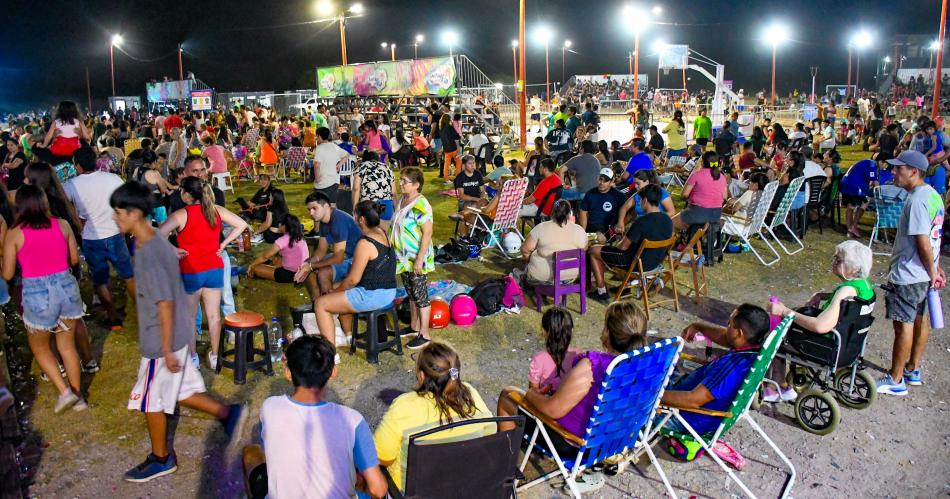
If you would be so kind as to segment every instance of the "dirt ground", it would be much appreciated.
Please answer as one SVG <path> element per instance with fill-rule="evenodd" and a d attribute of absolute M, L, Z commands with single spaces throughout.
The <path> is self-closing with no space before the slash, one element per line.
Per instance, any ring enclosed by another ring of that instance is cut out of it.
<path fill-rule="evenodd" d="M 239 456 L 224 453 L 224 436 L 216 422 L 183 408 L 174 439 L 179 462 L 179 472 L 142 485 L 122 482 L 122 473 L 142 460 L 149 450 L 143 416 L 126 409 L 126 400 L 138 366 L 134 310 L 130 309 L 124 332 L 106 333 L 90 319 L 97 355 L 101 355 L 102 371 L 85 377 L 82 384 L 88 388 L 90 411 L 52 415 L 55 396 L 49 383 L 40 382 L 23 341 L 11 357 L 20 418 L 29 435 L 19 450 L 29 495 L 37 497 L 237 497 L 242 491 Z M 947 426 L 950 397 L 950 341 L 945 330 L 933 333 L 922 365 L 924 384 L 903 398 L 882 396 L 867 410 L 841 409 L 841 423 L 834 433 L 821 437 L 807 433 L 795 424 L 791 404 L 766 406 L 752 416 L 794 463 L 797 472 L 792 497 L 947 497 L 950 493 L 950 431 Z M 704 320 L 722 323 L 736 305 L 747 302 L 765 305 L 773 293 L 789 305 L 804 303 L 813 291 L 830 290 L 837 281 L 829 271 L 834 246 L 844 238 L 832 230 L 809 230 L 805 251 L 783 258 L 773 267 L 763 267 L 750 254 L 726 255 L 726 261 L 708 270 L 710 295 L 698 305 L 681 296 L 679 313 L 667 308 L 654 309 L 650 327 L 664 337 L 676 335 L 689 321 Z M 435 339 L 449 342 L 462 354 L 462 379 L 474 385 L 492 409 L 503 385 L 525 385 L 529 356 L 543 348 L 539 335 L 540 315 L 530 306 L 518 314 L 480 318 L 472 328 L 451 327 L 435 332 Z M 409 355 L 382 354 L 378 365 L 368 365 L 361 355 L 344 355 L 339 377 L 331 382 L 329 400 L 356 408 L 375 428 L 394 392 L 411 389 L 413 365 Z M 723 438 L 747 458 L 748 466 L 737 475 L 759 496 L 778 496 L 784 477 L 780 461 L 749 427 L 741 423 Z M 707 457 L 690 463 L 675 462 L 661 446 L 654 447 L 679 497 L 730 497 L 742 494 Z M 290 392 L 290 384 L 282 378 L 251 373 L 245 386 L 234 385 L 230 374 L 215 376 L 203 368 L 209 391 L 225 400 L 248 402 L 255 425 L 243 438 L 248 443 L 256 437 L 259 407 L 266 397 Z M 289 323 L 289 307 L 306 302 L 305 291 L 265 282 L 243 280 L 237 292 L 238 307 L 284 318 L 285 328 Z M 656 470 L 646 460 L 607 481 L 607 486 L 588 497 L 659 497 L 666 495 Z M 513 267 L 514 263 L 487 252 L 483 261 L 441 266 L 435 276 L 470 284 Z M 866 358 L 875 379 L 890 360 L 892 329 L 884 317 L 883 299 L 878 300 Z M 586 349 L 597 349 L 604 307 L 590 300 L 582 317 L 575 297 L 568 306 L 575 314 L 575 346 Z M 437 239 L 445 241 L 448 198 L 436 201 L 435 186 L 425 187 L 439 214 Z M 556 479 L 523 493 L 528 498 L 565 497 Z M 876 257 L 872 280 L 880 284 L 887 264 L 886 257 Z M 291 197 L 292 210 L 304 216 L 299 188 Z M 690 281 L 686 272 L 677 278 L 681 286 Z M 248 261 L 249 254 L 234 254 L 241 263 Z M 21 334 L 11 319 L 11 335 Z M 239 191 L 246 196 L 252 187 L 244 186 Z"/>

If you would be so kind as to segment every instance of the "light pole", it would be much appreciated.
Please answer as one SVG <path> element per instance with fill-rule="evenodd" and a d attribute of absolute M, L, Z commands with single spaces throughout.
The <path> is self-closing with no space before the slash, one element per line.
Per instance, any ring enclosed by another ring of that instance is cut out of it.
<path fill-rule="evenodd" d="M 659 16 L 662 12 L 661 6 L 654 6 L 649 13 L 636 6 L 630 5 L 626 5 L 623 9 L 623 18 L 628 27 L 634 31 L 635 40 L 634 45 L 632 74 L 634 79 L 633 98 L 637 99 L 639 95 L 639 52 L 640 34 L 651 22 L 650 16 Z"/>
<path fill-rule="evenodd" d="M 657 72 L 657 77 L 655 85 L 655 88 L 660 88 L 660 74 L 662 59 L 662 57 L 667 45 L 665 41 L 660 40 L 653 42 L 653 50 L 657 55 L 658 59 Z M 684 91 L 685 89 L 685 77 L 684 79 Z M 685 74 L 685 68 L 684 71 Z"/>
<path fill-rule="evenodd" d="M 810 104 L 814 104 L 816 99 L 815 90 L 815 83 L 816 77 L 819 67 L 813 65 L 810 69 L 812 80 L 810 99 Z"/>
<path fill-rule="evenodd" d="M 550 42 L 553 37 L 552 31 L 547 26 L 542 26 L 536 29 L 535 36 L 537 42 L 544 45 L 545 51 L 545 72 L 546 76 L 545 93 L 545 103 L 550 105 L 550 86 L 549 63 L 549 48 Z"/>
<path fill-rule="evenodd" d="M 179 80 L 184 80 L 183 75 L 183 63 L 182 59 L 183 49 L 182 44 L 178 44 L 178 54 L 179 76 Z"/>
<path fill-rule="evenodd" d="M 773 24 L 766 30 L 765 37 L 770 41 L 772 48 L 772 68 L 771 91 L 771 107 L 774 112 L 776 97 L 776 70 L 777 48 L 778 45 L 788 40 L 789 36 L 788 28 L 781 24 Z"/>
<path fill-rule="evenodd" d="M 938 114 L 940 98 L 940 90 L 942 74 L 943 55 L 943 51 L 947 13 L 947 0 L 943 0 L 942 5 L 940 26 L 938 34 L 938 50 L 936 66 L 936 72 L 934 78 L 934 89 L 932 111 L 932 119 L 936 119 Z"/>
<path fill-rule="evenodd" d="M 112 97 L 116 96 L 115 78 L 114 63 L 114 48 L 119 46 L 123 41 L 123 37 L 119 34 L 115 34 L 111 37 L 110 44 L 110 71 L 111 75 Z"/>
<path fill-rule="evenodd" d="M 566 55 L 565 57 L 566 52 L 572 45 L 571 40 L 565 40 L 563 43 L 561 50 L 562 50 L 562 78 L 561 82 L 562 86 L 566 83 Z"/>
<path fill-rule="evenodd" d="M 516 101 L 517 99 L 517 87 L 519 79 L 518 77 L 517 56 L 517 49 L 519 46 L 518 40 L 512 40 L 511 44 L 513 59 L 513 75 L 516 88 Z"/>
<path fill-rule="evenodd" d="M 449 56 L 453 58 L 453 47 L 457 45 L 459 41 L 459 37 L 458 33 L 452 30 L 448 30 L 442 33 L 442 39 L 443 43 L 447 45 L 449 49 Z"/>
<path fill-rule="evenodd" d="M 860 50 L 867 47 L 873 42 L 870 34 L 867 30 L 862 30 L 853 35 L 848 44 L 848 86 L 846 92 L 846 101 L 850 94 L 851 88 L 851 67 L 852 47 L 858 49 L 857 60 L 855 75 L 855 96 L 857 95 L 857 91 L 860 74 Z"/>
<path fill-rule="evenodd" d="M 519 135 L 522 152 L 527 152 L 527 125 L 526 121 L 527 117 L 526 109 L 525 60 L 525 6 L 526 0 L 520 0 L 519 5 L 519 77 L 517 89 L 519 96 Z"/>
<path fill-rule="evenodd" d="M 420 34 L 416 34 L 415 40 L 413 44 L 414 50 L 414 59 L 418 59 L 418 51 L 417 53 L 418 45 L 421 44 L 424 40 L 424 35 Z"/>
<path fill-rule="evenodd" d="M 329 0 L 319 0 L 316 4 L 316 9 L 319 15 L 325 17 L 315 22 L 328 22 L 337 21 L 339 25 L 340 36 L 342 65 L 347 65 L 346 36 L 345 32 L 346 26 L 346 19 L 354 17 L 360 17 L 364 11 L 364 9 L 361 3 L 354 3 L 347 9 L 336 11 L 333 3 Z M 352 14 L 348 16 L 347 13 Z"/>
<path fill-rule="evenodd" d="M 381 45 L 382 48 L 385 49 L 389 48 L 391 51 L 391 61 L 395 61 L 395 53 L 396 43 L 382 42 Z"/>
<path fill-rule="evenodd" d="M 931 73 L 931 80 L 933 81 L 935 74 L 935 67 L 933 63 L 934 56 L 934 52 L 940 52 L 940 42 L 936 40 L 931 43 L 929 47 L 930 55 L 930 60 L 928 64 L 928 68 Z"/>

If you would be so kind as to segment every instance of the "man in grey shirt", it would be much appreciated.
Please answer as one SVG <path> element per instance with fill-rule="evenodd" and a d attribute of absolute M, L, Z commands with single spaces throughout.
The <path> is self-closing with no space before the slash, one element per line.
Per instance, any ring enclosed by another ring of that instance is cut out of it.
<path fill-rule="evenodd" d="M 929 337 L 928 292 L 931 288 L 938 290 L 944 286 L 945 276 L 938 263 L 944 213 L 943 201 L 937 192 L 923 181 L 930 164 L 924 155 L 916 151 L 904 151 L 897 158 L 886 161 L 894 167 L 894 184 L 906 190 L 909 194 L 904 204 L 892 253 L 885 305 L 887 318 L 892 320 L 895 333 L 891 371 L 877 382 L 877 392 L 902 396 L 907 394 L 907 385 L 921 385 L 920 361 Z"/>
<path fill-rule="evenodd" d="M 190 349 L 195 337 L 194 321 L 180 275 L 177 254 L 173 246 L 153 229 L 147 215 L 151 211 L 150 190 L 145 184 L 130 182 L 118 187 L 109 198 L 116 223 L 123 234 L 132 234 L 136 243 L 134 270 L 136 281 L 136 300 L 141 358 L 137 381 L 129 397 L 128 409 L 144 412 L 151 444 L 151 452 L 142 463 L 126 472 L 124 479 L 131 482 L 145 482 L 177 471 L 177 458 L 167 438 L 167 415 L 174 414 L 178 404 L 214 416 L 222 425 L 232 444 L 239 439 L 248 417 L 248 409 L 241 404 L 225 405 L 205 394 L 205 385 L 196 365 L 190 361 Z"/>
<path fill-rule="evenodd" d="M 566 175 L 567 172 L 571 172 L 574 177 L 575 188 L 564 188 L 562 192 L 562 199 L 569 200 L 581 200 L 587 192 L 597 187 L 597 181 L 601 166 L 599 162 L 594 155 L 595 149 L 594 143 L 589 140 L 584 140 L 581 144 L 581 154 L 577 155 L 566 162 L 561 166 L 558 172 L 564 185 L 571 185 L 567 182 Z"/>

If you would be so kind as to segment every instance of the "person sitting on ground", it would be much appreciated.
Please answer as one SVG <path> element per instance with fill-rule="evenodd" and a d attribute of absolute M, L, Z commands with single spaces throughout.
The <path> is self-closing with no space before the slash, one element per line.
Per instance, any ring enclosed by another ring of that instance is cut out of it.
<path fill-rule="evenodd" d="M 277 188 L 272 184 L 271 177 L 266 175 L 260 175 L 258 180 L 260 187 L 252 197 L 250 201 L 246 201 L 245 199 L 240 197 L 235 200 L 241 207 L 241 216 L 252 220 L 263 221 L 265 220 L 268 208 L 271 202 L 271 195 Z"/>
<path fill-rule="evenodd" d="M 538 184 L 534 191 L 523 199 L 523 205 L 518 216 L 525 217 L 533 217 L 538 215 L 539 213 L 546 216 L 550 215 L 555 199 L 554 194 L 549 194 L 554 190 L 563 186 L 560 177 L 555 174 L 555 162 L 550 158 L 543 158 L 540 163 L 540 167 L 542 179 Z M 543 201 L 544 206 L 540 206 Z"/>
<path fill-rule="evenodd" d="M 686 230 L 691 225 L 717 222 L 721 217 L 723 203 L 728 196 L 728 183 L 727 178 L 720 170 L 720 157 L 716 152 L 708 151 L 702 155 L 699 168 L 694 170 L 687 181 L 682 192 L 682 196 L 687 199 L 687 206 L 675 221 L 676 230 Z"/>
<path fill-rule="evenodd" d="M 300 283 L 308 279 L 316 279 L 321 294 L 331 292 L 334 283 L 338 282 L 349 273 L 356 244 L 362 235 L 362 231 L 352 216 L 336 208 L 332 208 L 330 200 L 325 193 L 319 190 L 313 190 L 304 201 L 312 219 L 319 224 L 319 238 L 316 249 L 309 259 L 302 263 L 295 275 L 294 281 Z"/>
<path fill-rule="evenodd" d="M 573 367 L 577 357 L 583 352 L 570 346 L 572 338 L 574 324 L 570 311 L 560 306 L 551 306 L 542 316 L 541 323 L 542 333 L 545 343 L 545 349 L 534 354 L 531 360 L 528 373 L 529 389 L 536 390 L 544 394 L 556 392 L 561 384 L 563 378 Z"/>
<path fill-rule="evenodd" d="M 298 218 L 291 214 L 286 214 L 278 220 L 277 226 L 281 235 L 248 266 L 247 273 L 249 277 L 270 280 L 280 283 L 293 283 L 295 273 L 310 256 L 309 248 L 304 238 L 303 227 Z M 311 280 L 305 281 L 312 301 L 318 294 Z"/>
<path fill-rule="evenodd" d="M 416 386 L 412 391 L 402 394 L 393 401 L 375 430 L 374 437 L 380 463 L 399 489 L 405 489 L 405 476 L 407 440 L 410 435 L 453 422 L 487 417 L 491 417 L 491 412 L 475 388 L 462 380 L 460 358 L 453 348 L 442 342 L 428 342 L 416 357 Z M 421 440 L 460 440 L 481 437 L 495 432 L 494 424 L 471 424 L 437 433 Z"/>
<path fill-rule="evenodd" d="M 691 323 L 681 332 L 684 342 L 692 342 L 699 332 L 714 343 L 729 348 L 728 352 L 673 382 L 664 393 L 661 403 L 673 407 L 727 411 L 755 362 L 761 346 L 769 332 L 770 317 L 762 308 L 749 304 L 742 304 L 733 311 L 725 327 L 702 323 Z M 700 435 L 714 431 L 721 422 L 721 417 L 683 411 L 680 416 Z M 686 431 L 678 420 L 671 420 L 666 425 L 678 431 Z"/>
<path fill-rule="evenodd" d="M 621 207 L 627 200 L 626 196 L 614 187 L 614 171 L 610 168 L 605 167 L 599 171 L 597 187 L 587 192 L 580 204 L 580 212 L 577 223 L 589 234 L 597 234 L 597 241 L 602 244 L 614 234 L 613 227 L 618 224 Z"/>
<path fill-rule="evenodd" d="M 589 351 L 576 356 L 572 367 L 562 379 L 557 390 L 545 392 L 533 387 L 526 392 L 516 387 L 505 387 L 499 395 L 497 411 L 499 417 L 518 415 L 518 408 L 511 396 L 520 396 L 536 412 L 556 420 L 568 432 L 583 438 L 609 365 L 616 356 L 643 347 L 647 341 L 646 331 L 647 321 L 645 314 L 635 303 L 628 301 L 610 303 L 606 310 L 603 329 L 600 338 L 603 351 Z M 557 452 L 563 458 L 569 458 L 577 454 L 577 447 L 567 441 L 556 432 L 548 430 L 548 434 Z M 514 428 L 514 422 L 498 422 L 498 431 L 507 431 Z M 534 431 L 534 419 L 528 418 L 525 428 L 525 435 Z M 542 439 L 538 439 L 539 445 L 547 445 Z"/>
<path fill-rule="evenodd" d="M 658 178 L 655 170 L 639 170 L 634 175 L 634 181 L 632 185 L 636 190 L 620 207 L 617 220 L 614 229 L 615 233 L 623 233 L 627 223 L 636 217 L 644 216 L 645 212 L 641 206 L 639 191 L 648 185 L 654 185 L 659 186 Z M 672 199 L 669 193 L 666 189 L 661 187 L 661 191 L 662 195 L 659 207 L 661 212 L 665 213 L 672 219 L 676 214 L 676 210 Z M 634 211 L 633 216 L 629 216 L 632 208 Z"/>
<path fill-rule="evenodd" d="M 321 336 L 304 336 L 293 341 L 287 348 L 283 377 L 293 384 L 293 394 L 272 396 L 263 401 L 260 413 L 263 453 L 258 445 L 244 448 L 244 471 L 253 497 L 353 497 L 359 489 L 375 497 L 385 497 L 387 490 L 386 480 L 380 468 L 372 433 L 362 415 L 354 409 L 327 401 L 328 383 L 338 375 L 334 363 L 335 347 Z M 314 446 L 320 446 L 325 452 L 313 452 Z"/>
<path fill-rule="evenodd" d="M 542 222 L 533 227 L 530 233 L 521 246 L 522 257 L 527 263 L 524 273 L 529 284 L 552 283 L 554 278 L 554 255 L 559 251 L 566 251 L 586 248 L 588 240 L 583 228 L 573 222 L 573 213 L 569 202 L 565 200 L 558 200 L 551 211 L 551 220 Z M 577 278 L 577 269 L 562 272 L 561 277 L 562 281 L 572 281 Z"/>
<path fill-rule="evenodd" d="M 592 297 L 603 304 L 609 303 L 610 299 L 606 286 L 605 275 L 606 266 L 627 269 L 633 263 L 644 240 L 663 241 L 673 236 L 673 222 L 667 214 L 660 212 L 662 189 L 655 185 L 647 185 L 639 192 L 644 215 L 637 218 L 621 240 L 615 245 L 595 245 L 590 248 L 590 261 L 596 284 L 596 294 Z M 662 261 L 666 254 L 662 249 L 646 249 L 640 257 L 643 272 L 649 272 L 662 267 Z M 661 289 L 663 284 L 661 279 L 657 279 L 656 285 Z"/>
<path fill-rule="evenodd" d="M 317 298 L 314 303 L 317 324 L 322 335 L 329 341 L 336 341 L 333 315 L 339 315 L 344 337 L 352 334 L 352 314 L 377 310 L 391 306 L 396 295 L 396 258 L 386 231 L 380 227 L 380 217 L 385 211 L 385 207 L 372 201 L 362 201 L 354 208 L 355 220 L 362 234 L 354 249 L 351 266 L 347 273 L 332 291 Z"/>
<path fill-rule="evenodd" d="M 846 240 L 836 246 L 831 268 L 833 273 L 841 281 L 831 293 L 817 293 L 812 296 L 804 308 L 798 310 L 794 317 L 794 323 L 810 333 L 823 335 L 829 332 L 838 324 L 843 301 L 854 297 L 867 301 L 873 300 L 875 296 L 874 288 L 869 279 L 873 261 L 873 255 L 870 248 L 855 240 Z M 787 365 L 783 360 L 776 359 L 772 365 L 770 378 L 780 380 L 781 394 L 768 385 L 765 390 L 763 400 L 767 402 L 794 401 L 797 397 L 796 391 L 785 382 Z M 769 303 L 768 310 L 770 314 L 784 316 L 794 311 L 780 302 Z M 793 347 L 807 335 L 796 328 L 790 332 L 785 342 Z"/>
<path fill-rule="evenodd" d="M 286 203 L 283 191 L 279 189 L 274 189 L 271 194 L 270 202 L 266 209 L 264 221 L 256 227 L 253 232 L 253 236 L 261 236 L 264 242 L 272 245 L 283 234 L 278 226 L 285 215 L 289 213 L 289 209 Z"/>

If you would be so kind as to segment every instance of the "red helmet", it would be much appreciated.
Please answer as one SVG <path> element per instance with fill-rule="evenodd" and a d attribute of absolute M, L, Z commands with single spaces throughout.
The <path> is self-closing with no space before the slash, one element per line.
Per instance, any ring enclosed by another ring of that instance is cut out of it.
<path fill-rule="evenodd" d="M 431 305 L 429 321 L 429 327 L 433 329 L 440 329 L 448 326 L 450 319 L 450 311 L 449 306 L 445 301 L 439 300 L 432 300 Z"/>

